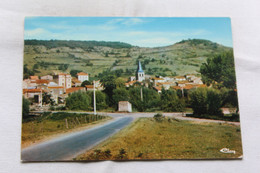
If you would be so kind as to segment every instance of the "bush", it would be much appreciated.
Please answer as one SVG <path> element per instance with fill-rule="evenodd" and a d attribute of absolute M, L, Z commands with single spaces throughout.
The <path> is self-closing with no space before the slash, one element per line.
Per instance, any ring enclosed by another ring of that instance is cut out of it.
<path fill-rule="evenodd" d="M 67 98 L 66 99 L 66 107 L 70 110 L 90 110 L 90 104 L 91 100 L 89 96 L 84 92 L 79 92 L 81 91 L 73 93 Z"/>
<path fill-rule="evenodd" d="M 197 89 L 192 92 L 191 91 L 190 98 L 191 107 L 193 110 L 193 114 L 200 116 L 200 115 L 208 113 L 207 112 L 207 90 L 204 88 L 199 88 Z"/>
<path fill-rule="evenodd" d="M 214 89 L 200 88 L 199 88 L 190 93 L 190 100 L 191 106 L 193 110 L 193 114 L 200 116 L 205 114 L 212 115 L 222 115 L 221 107 L 222 105 L 222 99 L 221 95 L 219 91 Z"/>
<path fill-rule="evenodd" d="M 161 122 L 162 121 L 164 117 L 161 113 L 156 113 L 158 114 L 155 114 L 153 118 L 158 122 Z"/>
<path fill-rule="evenodd" d="M 22 104 L 22 118 L 25 119 L 29 117 L 29 109 L 30 101 L 23 97 Z"/>

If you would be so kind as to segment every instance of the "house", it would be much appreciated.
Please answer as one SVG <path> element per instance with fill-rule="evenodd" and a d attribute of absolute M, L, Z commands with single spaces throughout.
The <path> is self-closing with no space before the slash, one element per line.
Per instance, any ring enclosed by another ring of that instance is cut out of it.
<path fill-rule="evenodd" d="M 70 74 L 62 73 L 59 74 L 54 76 L 54 80 L 57 84 L 58 82 L 58 86 L 63 86 L 65 89 L 73 87 L 72 86 L 72 78 Z"/>
<path fill-rule="evenodd" d="M 93 91 L 94 90 L 94 86 L 92 85 L 85 85 L 86 90 L 89 91 Z"/>
<path fill-rule="evenodd" d="M 74 87 L 66 89 L 66 95 L 68 95 L 68 94 L 81 91 L 84 92 L 86 91 L 86 88 L 84 87 Z"/>
<path fill-rule="evenodd" d="M 32 81 L 35 81 L 39 79 L 38 76 L 31 76 L 28 78 Z"/>
<path fill-rule="evenodd" d="M 156 77 L 152 78 L 152 80 L 155 86 L 157 83 L 166 82 L 165 79 L 161 78 Z"/>
<path fill-rule="evenodd" d="M 81 86 L 82 82 L 80 81 L 76 78 L 72 78 L 72 87 L 77 87 Z"/>
<path fill-rule="evenodd" d="M 191 81 L 192 81 L 197 77 L 193 74 L 187 74 L 186 76 L 185 74 L 186 80 Z"/>
<path fill-rule="evenodd" d="M 158 82 L 157 85 L 158 86 L 162 87 L 167 90 L 172 86 L 175 86 L 177 84 L 173 82 Z"/>
<path fill-rule="evenodd" d="M 162 88 L 157 86 L 153 87 L 159 94 L 162 92 Z"/>
<path fill-rule="evenodd" d="M 87 80 L 88 82 L 89 78 L 89 75 L 88 74 L 83 72 L 78 72 L 80 73 L 77 73 L 78 80 L 82 82 L 86 81 Z"/>
<path fill-rule="evenodd" d="M 47 76 L 42 76 L 41 79 L 49 80 L 53 80 L 53 76 L 49 75 L 45 75 Z"/>
<path fill-rule="evenodd" d="M 129 87 L 134 85 L 134 83 L 138 82 L 136 80 L 132 80 L 134 81 L 130 81 L 124 84 L 126 85 L 124 86 Z"/>
<path fill-rule="evenodd" d="M 175 75 L 174 80 L 179 81 L 185 81 L 187 79 L 183 76 L 176 76 Z"/>
<path fill-rule="evenodd" d="M 39 104 L 37 105 L 42 106 L 42 95 L 45 91 L 41 89 L 23 89 L 23 96 L 28 99 L 29 99 L 34 103 Z"/>
<path fill-rule="evenodd" d="M 121 112 L 132 112 L 132 106 L 130 102 L 126 101 L 119 101 L 118 104 L 118 111 Z"/>
<path fill-rule="evenodd" d="M 136 77 L 134 76 L 130 76 L 130 81 L 135 81 L 136 79 Z"/>
<path fill-rule="evenodd" d="M 54 100 L 57 105 L 58 103 L 59 98 L 62 99 L 64 97 L 65 89 L 63 86 L 49 86 L 47 87 L 49 94 L 50 92 L 51 98 L 52 99 Z"/>
<path fill-rule="evenodd" d="M 203 83 L 200 77 L 197 77 L 193 79 L 193 83 L 198 84 L 203 84 Z"/>

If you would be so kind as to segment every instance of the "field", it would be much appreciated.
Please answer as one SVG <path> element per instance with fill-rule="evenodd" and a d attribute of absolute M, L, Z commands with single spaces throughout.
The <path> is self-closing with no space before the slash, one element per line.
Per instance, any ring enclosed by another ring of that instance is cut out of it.
<path fill-rule="evenodd" d="M 59 41 L 54 42 L 52 46 L 47 47 L 46 45 L 51 45 L 50 41 L 43 42 L 37 40 L 33 43 L 27 41 L 24 48 L 24 64 L 27 64 L 28 68 L 34 71 L 36 75 L 44 75 L 61 71 L 65 72 L 69 72 L 72 70 L 77 70 L 89 73 L 91 77 L 94 77 L 105 70 L 123 70 L 123 76 L 128 77 L 135 74 L 137 66 L 136 61 L 140 60 L 147 75 L 165 75 L 169 76 L 178 75 L 183 75 L 191 73 L 197 74 L 200 66 L 209 57 L 227 50 L 231 50 L 232 48 L 227 47 L 205 40 L 188 40 L 177 43 L 176 44 L 164 47 L 149 48 L 137 47 L 126 47 L 118 48 L 106 46 L 92 46 L 88 48 L 88 46 L 81 47 L 86 43 L 79 43 L 72 47 L 68 47 L 74 43 L 72 42 L 66 42 L 58 45 Z M 65 69 L 62 65 L 66 65 Z"/>
<path fill-rule="evenodd" d="M 87 114 L 63 113 L 65 112 L 54 113 L 50 113 L 46 112 L 45 114 L 40 117 L 32 118 L 34 119 L 29 119 L 22 123 L 22 147 L 26 147 L 34 143 L 35 143 L 54 137 L 58 134 L 60 135 L 61 134 L 69 132 L 76 131 L 91 127 L 96 124 L 104 122 L 107 120 L 111 119 L 110 117 L 97 115 L 96 116 Z"/>
<path fill-rule="evenodd" d="M 157 121 L 152 118 L 140 118 L 118 133 L 99 145 L 76 158 L 76 160 L 104 160 L 145 159 L 210 159 L 237 158 L 242 155 L 242 145 L 241 140 L 240 127 L 238 126 L 216 123 L 201 123 L 189 121 L 183 121 L 170 118 L 166 118 L 160 122 Z M 237 152 L 234 154 L 228 154 L 219 152 L 223 148 L 228 148 Z"/>

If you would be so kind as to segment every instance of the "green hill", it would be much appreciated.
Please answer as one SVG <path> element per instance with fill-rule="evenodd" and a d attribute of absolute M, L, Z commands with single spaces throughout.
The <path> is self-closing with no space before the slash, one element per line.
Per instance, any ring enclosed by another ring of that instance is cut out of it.
<path fill-rule="evenodd" d="M 120 42 L 90 41 L 72 41 L 52 40 L 48 41 L 38 40 L 25 40 L 24 55 L 24 63 L 27 69 L 37 75 L 53 74 L 55 72 L 69 72 L 72 70 L 77 70 L 87 72 L 93 77 L 105 71 L 116 71 L 125 76 L 133 75 L 137 67 L 136 63 L 139 59 L 141 61 L 146 74 L 155 75 L 165 75 L 169 76 L 176 75 L 184 75 L 190 73 L 197 73 L 202 63 L 206 61 L 207 58 L 219 53 L 232 49 L 207 40 L 194 39 L 192 40 L 184 40 L 172 45 L 163 47 L 147 48 L 133 46 L 129 44 Z"/>

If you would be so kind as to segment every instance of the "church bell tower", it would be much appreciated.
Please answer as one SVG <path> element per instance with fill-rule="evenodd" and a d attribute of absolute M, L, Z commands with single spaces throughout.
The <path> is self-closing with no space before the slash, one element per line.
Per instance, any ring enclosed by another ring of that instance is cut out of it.
<path fill-rule="evenodd" d="M 137 81 L 141 82 L 145 80 L 145 74 L 142 68 L 140 61 L 139 62 L 137 72 L 136 77 L 137 75 Z"/>

